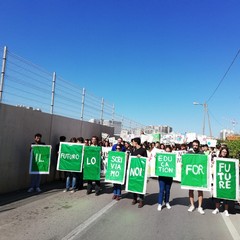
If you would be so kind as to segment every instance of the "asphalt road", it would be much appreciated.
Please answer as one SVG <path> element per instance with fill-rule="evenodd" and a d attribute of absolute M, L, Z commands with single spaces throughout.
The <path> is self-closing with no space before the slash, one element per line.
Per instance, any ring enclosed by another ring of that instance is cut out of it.
<path fill-rule="evenodd" d="M 214 204 L 210 195 L 208 192 L 204 192 L 204 202 L 203 207 L 206 215 L 201 215 L 196 211 L 190 213 L 187 211 L 189 202 L 187 190 L 182 190 L 179 183 L 174 183 L 171 190 L 170 203 L 172 207 L 170 210 L 164 207 L 161 212 L 157 211 L 158 181 L 154 179 L 149 179 L 144 207 L 140 209 L 136 205 L 131 206 L 132 194 L 123 191 L 123 198 L 118 202 L 112 199 L 112 191 L 111 184 L 102 184 L 104 193 L 99 196 L 92 195 L 86 195 L 86 189 L 72 193 L 62 193 L 64 184 L 59 184 L 43 187 L 43 192 L 39 194 L 31 194 L 23 192 L 2 196 L 0 200 L 0 240 L 13 240 L 17 239 L 32 240 L 65 240 L 76 239 L 87 240 L 102 239 L 106 240 L 119 239 L 165 239 L 169 240 L 174 239 L 202 239 L 216 239 L 220 240 L 233 239 L 240 239 L 240 211 L 235 209 L 233 204 L 230 204 L 230 217 L 225 217 L 223 214 L 213 215 Z M 195 197 L 197 201 L 197 191 Z"/>

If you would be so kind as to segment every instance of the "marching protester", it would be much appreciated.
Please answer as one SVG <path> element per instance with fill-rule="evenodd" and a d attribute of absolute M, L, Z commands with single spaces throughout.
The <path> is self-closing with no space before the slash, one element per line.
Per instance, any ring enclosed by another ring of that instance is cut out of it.
<path fill-rule="evenodd" d="M 147 157 L 147 154 L 146 149 L 142 148 L 140 144 L 141 144 L 141 142 L 140 138 L 134 138 L 133 140 L 132 138 L 133 148 L 131 154 L 131 156 L 136 156 L 140 158 L 141 157 Z M 135 205 L 138 201 L 138 197 L 139 199 L 139 201 L 138 208 L 142 208 L 144 204 L 143 202 L 144 198 L 144 195 L 142 194 L 133 193 L 133 198 L 132 205 Z"/>
<path fill-rule="evenodd" d="M 95 194 L 96 196 L 100 195 L 100 180 L 94 180 L 95 182 Z M 92 180 L 88 180 L 87 183 L 87 195 L 92 193 L 93 186 L 92 182 L 94 181 Z M 95 147 L 99 146 L 98 141 L 99 143 L 98 138 L 97 136 L 92 136 L 91 142 L 91 146 Z"/>
<path fill-rule="evenodd" d="M 118 184 L 114 183 L 113 186 L 113 195 L 112 199 L 116 199 L 118 202 L 121 198 L 121 184 Z M 120 144 L 116 146 L 116 151 L 118 151 L 118 152 L 122 151 L 122 148 Z"/>
<path fill-rule="evenodd" d="M 29 193 L 33 192 L 35 190 L 37 192 L 41 192 L 40 186 L 41 176 L 40 174 L 31 174 L 31 181 L 30 188 L 28 190 Z M 42 135 L 40 133 L 36 133 L 38 134 L 35 134 L 34 141 L 32 144 L 33 145 L 45 145 L 45 143 L 41 141 Z"/>
<path fill-rule="evenodd" d="M 82 190 L 83 188 L 84 183 L 83 178 L 83 169 L 82 167 L 82 172 L 76 174 L 77 178 L 76 188 L 79 190 Z M 82 137 L 78 137 L 77 139 L 77 143 L 84 144 L 84 138 Z"/>
<path fill-rule="evenodd" d="M 171 207 L 169 201 L 170 195 L 170 191 L 173 180 L 173 178 L 171 177 L 159 176 L 158 179 L 159 185 L 159 189 L 158 206 L 158 211 L 161 211 L 162 209 L 163 200 L 164 200 L 166 205 L 167 209 L 171 209 Z M 165 150 L 167 152 L 172 152 L 172 150 L 171 146 L 166 145 Z"/>
<path fill-rule="evenodd" d="M 126 151 L 125 145 L 123 144 L 123 140 L 120 136 L 117 140 L 117 143 L 112 146 L 112 151 L 116 151 L 117 146 L 120 146 L 121 147 L 121 151 L 124 152 Z"/>
<path fill-rule="evenodd" d="M 220 213 L 219 212 L 220 204 L 221 201 L 223 201 L 224 207 L 224 212 L 225 216 L 229 217 L 228 208 L 229 200 L 225 200 L 217 198 L 215 200 L 215 207 L 216 207 L 214 211 L 211 213 L 216 214 Z M 223 147 L 220 149 L 219 156 L 217 157 L 222 158 L 229 158 L 229 151 L 227 147 Z"/>
<path fill-rule="evenodd" d="M 199 140 L 194 140 L 192 143 L 192 149 L 187 153 L 198 154 L 203 154 L 200 150 L 200 144 Z M 201 214 L 205 214 L 202 207 L 203 197 L 203 191 L 198 190 L 198 212 Z M 188 210 L 189 212 L 193 212 L 195 210 L 194 201 L 194 190 L 189 190 L 189 196 L 190 204 L 191 204 Z"/>
<path fill-rule="evenodd" d="M 76 187 L 77 177 L 77 173 L 75 172 L 66 172 L 66 188 L 62 191 L 64 192 L 68 192 L 71 188 L 71 193 L 77 192 L 76 191 Z M 71 138 L 69 142 L 76 143 L 77 141 L 78 140 L 74 137 L 72 138 Z"/>

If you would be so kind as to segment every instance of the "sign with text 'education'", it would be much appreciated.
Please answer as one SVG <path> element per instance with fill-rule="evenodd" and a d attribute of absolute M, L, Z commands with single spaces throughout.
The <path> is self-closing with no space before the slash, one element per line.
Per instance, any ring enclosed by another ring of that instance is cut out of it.
<path fill-rule="evenodd" d="M 213 197 L 223 199 L 233 200 L 237 200 L 238 202 L 239 192 L 239 161 L 238 159 L 220 158 L 215 158 L 214 161 L 214 172 L 213 193 Z"/>
<path fill-rule="evenodd" d="M 30 164 L 29 169 L 29 173 L 32 174 L 49 174 L 50 168 L 51 150 L 51 146 L 49 145 L 31 145 Z"/>
<path fill-rule="evenodd" d="M 147 177 L 147 158 L 143 157 L 137 158 L 139 157 L 132 156 L 129 160 L 128 167 L 126 185 L 126 191 L 140 194 L 144 194 L 146 193 Z"/>
<path fill-rule="evenodd" d="M 209 160 L 207 155 L 201 154 L 184 154 L 186 155 L 182 155 L 182 165 L 181 184 L 181 188 L 184 189 L 201 190 L 210 191 L 210 160 Z"/>
<path fill-rule="evenodd" d="M 126 168 L 126 153 L 124 152 L 110 151 L 108 154 L 107 168 L 105 178 L 105 182 L 115 183 L 120 184 L 124 184 Z"/>
<path fill-rule="evenodd" d="M 82 172 L 83 156 L 83 150 L 84 146 L 83 144 L 75 143 L 65 143 L 61 142 L 60 144 L 58 158 L 57 170 L 63 171 L 76 172 Z"/>
<path fill-rule="evenodd" d="M 95 146 L 85 146 L 84 149 L 84 164 L 83 179 L 86 180 L 100 180 L 101 166 L 101 147 Z"/>
<path fill-rule="evenodd" d="M 155 175 L 158 176 L 172 177 L 176 177 L 176 154 L 172 153 L 168 153 L 167 152 L 163 153 L 157 153 L 156 156 L 156 160 L 155 165 L 156 163 L 155 170 Z"/>

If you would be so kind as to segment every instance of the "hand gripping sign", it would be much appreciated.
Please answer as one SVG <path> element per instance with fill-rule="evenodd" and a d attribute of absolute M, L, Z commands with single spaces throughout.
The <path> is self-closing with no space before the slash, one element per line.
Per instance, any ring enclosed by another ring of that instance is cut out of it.
<path fill-rule="evenodd" d="M 63 171 L 78 172 L 82 172 L 83 158 L 83 150 L 84 146 L 83 144 L 75 143 L 60 143 L 58 158 L 57 170 Z"/>
<path fill-rule="evenodd" d="M 210 160 L 207 155 L 201 154 L 186 154 L 182 156 L 182 167 L 181 184 L 181 188 L 184 189 L 201 190 L 210 191 L 211 187 L 210 177 Z"/>
<path fill-rule="evenodd" d="M 143 157 L 138 158 L 138 157 L 137 157 L 134 156 L 130 157 L 128 165 L 127 178 L 126 187 L 126 191 L 140 194 L 144 194 L 146 193 L 147 177 L 147 158 Z"/>
<path fill-rule="evenodd" d="M 213 197 L 222 199 L 233 200 L 237 200 L 238 202 L 239 194 L 239 160 L 237 159 L 221 158 L 215 158 L 214 161 L 214 167 L 213 190 Z"/>
<path fill-rule="evenodd" d="M 84 164 L 83 179 L 86 180 L 100 180 L 101 166 L 101 147 L 95 146 L 85 146 L 84 149 Z"/>
<path fill-rule="evenodd" d="M 125 152 L 121 152 L 111 151 L 108 153 L 108 157 L 107 168 L 105 178 L 105 182 L 107 182 L 119 184 L 124 184 L 126 168 L 126 154 Z"/>
<path fill-rule="evenodd" d="M 50 168 L 51 150 L 51 146 L 49 145 L 31 145 L 31 151 L 30 160 L 29 173 L 32 174 L 49 174 Z"/>

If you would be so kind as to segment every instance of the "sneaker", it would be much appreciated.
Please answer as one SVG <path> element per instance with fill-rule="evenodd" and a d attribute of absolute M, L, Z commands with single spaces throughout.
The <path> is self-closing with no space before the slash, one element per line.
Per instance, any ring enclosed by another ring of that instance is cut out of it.
<path fill-rule="evenodd" d="M 158 206 L 157 210 L 160 211 L 162 210 L 162 205 L 160 204 L 158 204 Z"/>
<path fill-rule="evenodd" d="M 116 199 L 116 201 L 120 201 L 121 197 L 119 196 L 117 196 Z"/>
<path fill-rule="evenodd" d="M 70 190 L 68 189 L 64 189 L 63 192 L 68 192 Z"/>
<path fill-rule="evenodd" d="M 225 210 L 224 213 L 226 217 L 230 217 L 229 216 L 228 210 Z"/>
<path fill-rule="evenodd" d="M 212 210 L 212 214 L 218 214 L 219 213 L 219 209 L 217 207 L 213 212 Z"/>
<path fill-rule="evenodd" d="M 113 200 L 117 198 L 117 195 L 113 195 L 112 200 L 113 198 Z"/>
<path fill-rule="evenodd" d="M 198 207 L 198 212 L 203 215 L 204 214 L 206 213 L 204 212 L 202 207 Z"/>
<path fill-rule="evenodd" d="M 166 203 L 166 205 L 167 209 L 171 209 L 171 207 L 169 203 Z"/>
<path fill-rule="evenodd" d="M 75 193 L 76 191 L 76 189 L 72 189 L 71 192 L 71 193 Z"/>
<path fill-rule="evenodd" d="M 38 186 L 36 189 L 36 192 L 41 192 L 41 190 Z"/>
<path fill-rule="evenodd" d="M 34 191 L 35 190 L 31 187 L 32 188 L 29 188 L 27 192 L 30 193 Z"/>
<path fill-rule="evenodd" d="M 191 205 L 188 210 L 189 212 L 193 212 L 195 210 L 195 206 Z"/>

